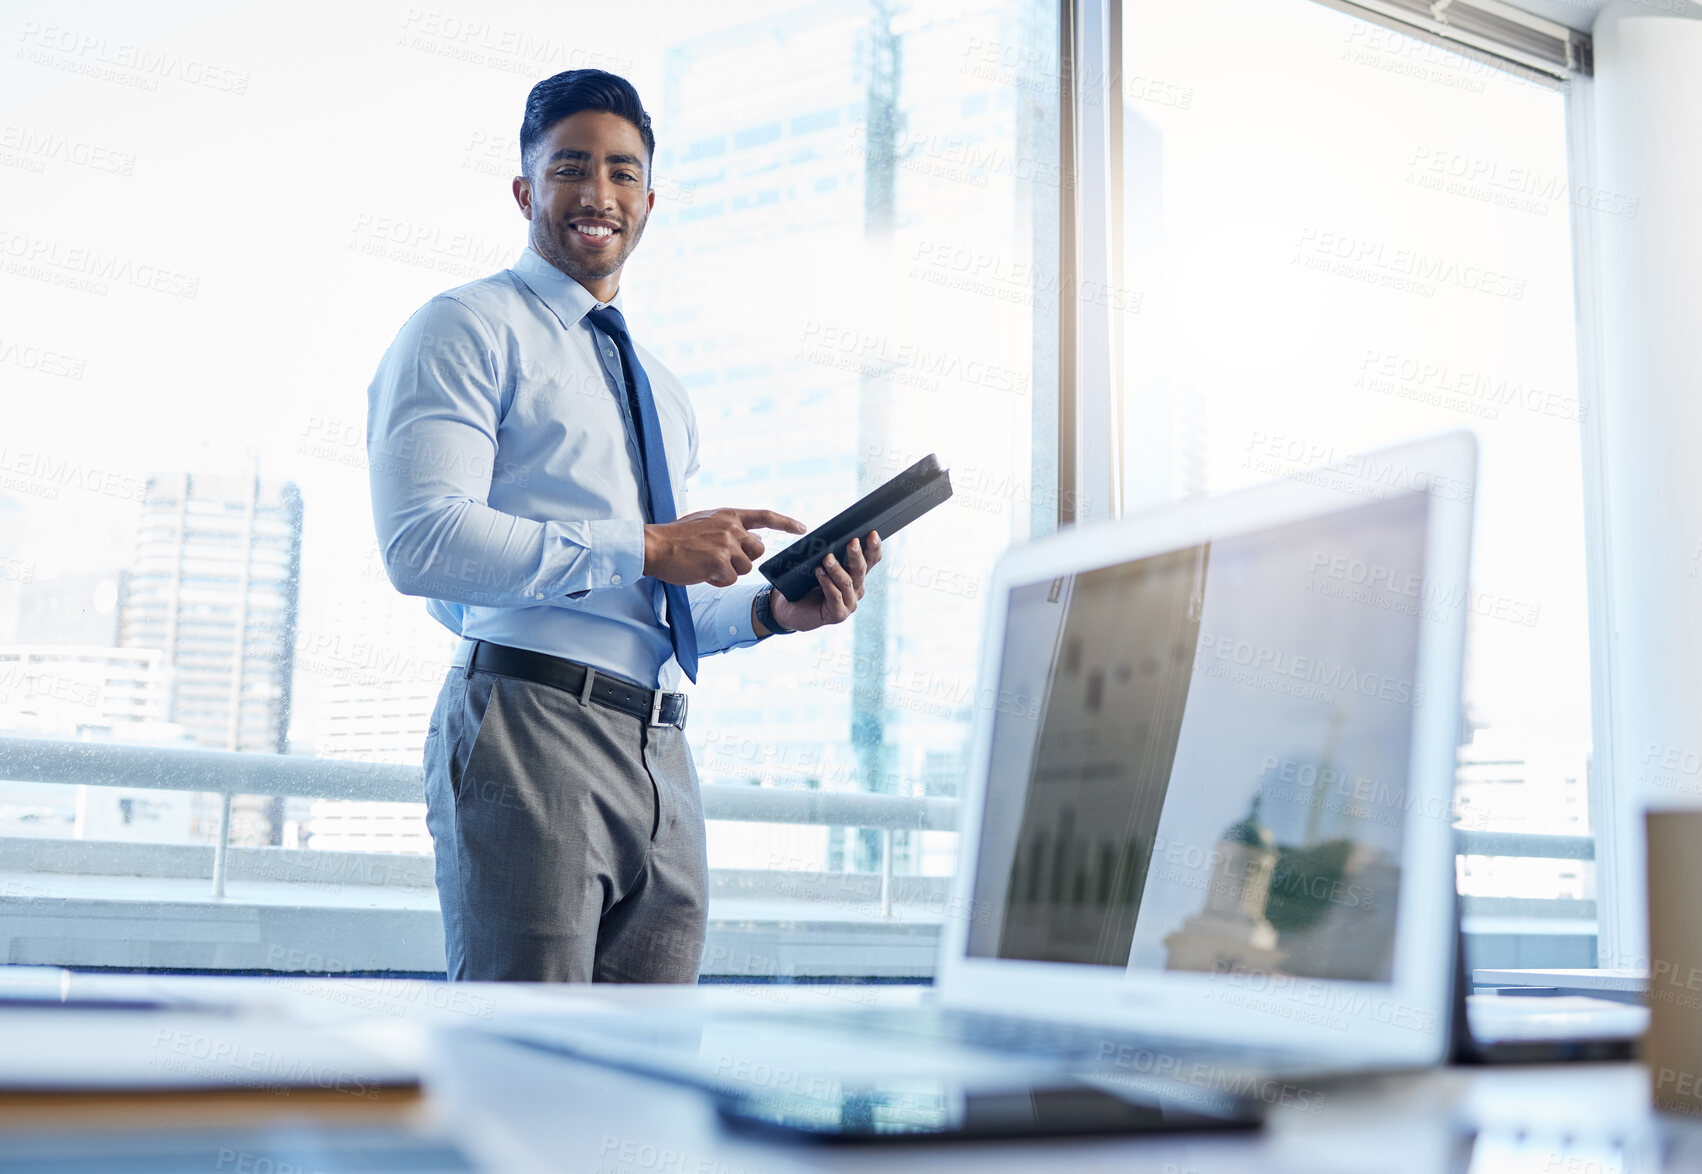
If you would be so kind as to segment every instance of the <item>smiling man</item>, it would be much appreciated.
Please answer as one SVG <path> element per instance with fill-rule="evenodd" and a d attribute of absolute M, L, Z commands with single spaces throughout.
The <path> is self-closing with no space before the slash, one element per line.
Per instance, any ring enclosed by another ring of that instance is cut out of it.
<path fill-rule="evenodd" d="M 655 145 L 650 119 L 628 81 L 600 70 L 572 70 L 538 83 L 527 98 L 513 195 L 529 226 L 529 245 L 510 269 L 437 295 L 408 320 L 384 357 L 369 391 L 368 444 L 375 525 L 387 572 L 400 592 L 427 598 L 429 612 L 462 638 L 431 718 L 425 748 L 426 794 L 451 979 L 686 983 L 696 979 L 706 927 L 707 871 L 701 800 L 687 745 L 681 673 L 695 681 L 700 658 L 783 633 L 843 622 L 854 612 L 881 546 L 875 533 L 818 572 L 818 588 L 796 603 L 740 580 L 765 550 L 754 529 L 804 532 L 801 522 L 764 508 L 728 508 L 685 514 L 685 482 L 696 472 L 699 434 L 682 384 L 631 337 L 617 295 L 623 265 L 640 241 L 655 198 L 649 181 Z"/>

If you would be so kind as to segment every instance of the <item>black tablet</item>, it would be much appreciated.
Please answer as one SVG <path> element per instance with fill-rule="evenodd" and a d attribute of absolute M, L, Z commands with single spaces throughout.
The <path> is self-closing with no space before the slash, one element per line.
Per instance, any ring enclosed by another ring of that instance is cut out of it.
<path fill-rule="evenodd" d="M 817 586 L 815 571 L 829 552 L 844 565 L 850 541 L 876 531 L 883 540 L 952 496 L 949 471 L 940 467 L 936 454 L 929 455 L 876 489 L 845 510 L 760 564 L 759 570 L 787 600 L 796 602 Z"/>

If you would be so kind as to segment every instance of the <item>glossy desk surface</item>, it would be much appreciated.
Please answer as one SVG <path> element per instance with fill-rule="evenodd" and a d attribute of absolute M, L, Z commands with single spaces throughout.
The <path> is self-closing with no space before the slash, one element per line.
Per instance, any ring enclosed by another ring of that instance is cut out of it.
<path fill-rule="evenodd" d="M 702 1092 L 503 1041 L 479 1030 L 500 1015 L 541 1011 L 572 1016 L 605 1009 L 716 1006 L 794 1010 L 853 1003 L 903 1006 L 924 996 L 918 988 L 727 986 L 685 988 L 545 987 L 382 980 L 73 976 L 70 993 L 201 999 L 210 1004 L 233 1003 L 266 1020 L 343 1030 L 421 1072 L 426 1094 L 416 1117 L 424 1129 L 449 1138 L 482 1169 L 603 1171 L 607 1174 L 731 1174 L 804 1170 L 1149 1171 L 1176 1174 L 1219 1171 L 1543 1171 L 1552 1174 L 1628 1174 L 1635 1171 L 1702 1169 L 1702 1124 L 1650 1114 L 1645 1070 L 1632 1064 L 1444 1070 L 1325 1084 L 1282 1100 L 1261 1132 L 1218 1136 L 845 1147 L 754 1140 L 726 1133 Z M 77 1016 L 67 1013 L 65 1047 L 99 1053 L 99 1039 L 80 1038 Z M 250 1154 L 247 1169 L 286 1169 Z M 231 1017 L 208 1011 L 209 1033 Z M 0 1172 L 9 1168 L 6 1139 L 0 1136 Z"/>

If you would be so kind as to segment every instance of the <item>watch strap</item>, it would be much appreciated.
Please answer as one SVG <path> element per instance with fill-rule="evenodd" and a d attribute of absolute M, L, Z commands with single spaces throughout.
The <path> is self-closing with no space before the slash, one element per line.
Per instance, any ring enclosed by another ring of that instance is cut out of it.
<path fill-rule="evenodd" d="M 795 630 L 785 627 L 776 620 L 772 608 L 773 587 L 764 587 L 755 598 L 754 605 L 755 619 L 772 634 L 790 634 Z"/>

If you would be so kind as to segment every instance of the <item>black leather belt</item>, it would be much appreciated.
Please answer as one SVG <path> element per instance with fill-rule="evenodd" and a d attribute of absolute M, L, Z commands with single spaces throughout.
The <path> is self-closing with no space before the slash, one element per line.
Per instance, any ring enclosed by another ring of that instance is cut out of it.
<path fill-rule="evenodd" d="M 648 689 L 574 661 L 552 655 L 479 641 L 458 648 L 454 664 L 468 673 L 480 671 L 536 682 L 578 695 L 582 701 L 593 702 L 644 720 L 649 725 L 684 729 L 688 704 L 687 694 Z"/>

